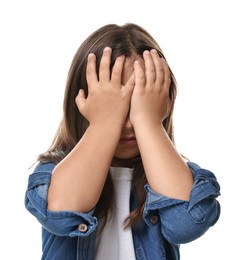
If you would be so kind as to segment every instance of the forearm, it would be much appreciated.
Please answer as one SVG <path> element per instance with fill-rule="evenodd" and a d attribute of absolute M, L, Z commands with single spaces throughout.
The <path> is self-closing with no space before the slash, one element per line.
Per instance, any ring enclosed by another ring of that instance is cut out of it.
<path fill-rule="evenodd" d="M 149 184 L 154 191 L 169 197 L 185 200 L 189 200 L 189 196 L 192 188 L 193 183 L 193 179 L 192 174 L 190 170 L 184 161 L 181 156 L 176 150 L 162 125 L 163 124 L 150 124 L 144 123 L 135 128 L 135 132 L 143 163 L 147 179 Z"/>
<path fill-rule="evenodd" d="M 109 169 L 114 152 L 120 136 L 120 128 L 115 129 L 114 126 L 105 128 L 92 126 L 90 125 L 86 132 L 74 149 L 70 152 L 68 156 L 57 165 L 53 172 L 48 194 L 48 209 L 54 211 L 67 210 L 87 212 L 95 206 L 101 194 Z"/>

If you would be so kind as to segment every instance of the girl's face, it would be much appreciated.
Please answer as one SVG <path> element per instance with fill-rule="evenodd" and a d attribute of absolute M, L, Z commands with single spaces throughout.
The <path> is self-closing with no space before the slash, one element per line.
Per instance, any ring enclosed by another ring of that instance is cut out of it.
<path fill-rule="evenodd" d="M 140 154 L 139 153 L 139 149 L 137 143 L 133 126 L 128 117 L 127 119 L 122 130 L 122 131 L 119 142 L 116 149 L 114 156 L 117 159 L 130 159 L 135 157 Z M 130 58 L 126 58 L 124 65 L 124 68 L 122 78 L 122 83 L 124 86 L 132 74 L 133 72 L 133 64 L 136 59 L 136 57 L 132 57 Z"/>

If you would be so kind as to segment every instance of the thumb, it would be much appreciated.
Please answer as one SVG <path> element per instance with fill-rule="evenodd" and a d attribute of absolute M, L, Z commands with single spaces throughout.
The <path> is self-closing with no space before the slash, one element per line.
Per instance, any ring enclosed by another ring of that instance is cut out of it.
<path fill-rule="evenodd" d="M 82 110 L 86 102 L 86 98 L 85 93 L 83 89 L 80 89 L 77 96 L 76 97 L 75 101 L 77 106 L 80 112 Z"/>

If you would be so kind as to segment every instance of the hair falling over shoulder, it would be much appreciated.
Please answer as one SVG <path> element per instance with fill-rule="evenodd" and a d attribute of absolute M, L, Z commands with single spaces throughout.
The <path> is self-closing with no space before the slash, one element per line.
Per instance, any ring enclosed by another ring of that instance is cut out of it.
<path fill-rule="evenodd" d="M 75 100 L 80 88 L 85 90 L 86 96 L 88 95 L 88 87 L 86 77 L 87 56 L 91 53 L 95 53 L 97 62 L 97 74 L 98 72 L 103 50 L 107 46 L 112 48 L 111 70 L 117 57 L 124 54 L 127 58 L 136 55 L 142 58 L 143 52 L 146 50 L 156 49 L 160 57 L 166 59 L 160 47 L 153 37 L 145 29 L 138 25 L 132 23 L 128 23 L 123 25 L 109 24 L 102 27 L 94 32 L 81 44 L 73 58 L 68 74 L 66 84 L 63 106 L 63 116 L 60 124 L 51 145 L 47 151 L 38 156 L 38 162 L 51 161 L 57 164 L 72 150 L 84 134 L 89 124 L 87 120 L 80 113 L 75 102 Z M 144 190 L 144 186 L 147 182 L 143 167 L 139 157 L 135 163 L 132 185 L 132 191 L 138 202 L 139 207 L 131 212 L 125 222 L 126 226 L 131 225 L 138 221 L 142 216 L 142 212 L 146 197 Z M 100 198 L 96 207 L 95 215 L 99 218 L 104 218 L 106 222 L 107 213 L 111 207 L 111 200 L 114 188 L 109 174 L 107 179 Z M 172 122 L 174 103 L 177 92 L 177 86 L 175 78 L 170 68 L 171 82 L 169 93 L 172 103 L 171 109 L 168 117 L 164 120 L 163 124 L 172 142 L 174 143 L 173 128 L 173 122 Z"/>

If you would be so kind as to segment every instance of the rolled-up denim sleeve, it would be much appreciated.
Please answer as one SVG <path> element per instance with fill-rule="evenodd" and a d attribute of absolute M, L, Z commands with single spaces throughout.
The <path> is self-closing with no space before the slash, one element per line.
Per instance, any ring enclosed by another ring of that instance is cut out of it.
<path fill-rule="evenodd" d="M 220 205 L 216 198 L 220 195 L 220 186 L 214 174 L 210 170 L 203 169 L 196 164 L 188 161 L 188 165 L 192 172 L 194 178 L 194 182 L 189 201 L 174 199 L 154 192 L 149 185 L 144 186 L 147 192 L 147 197 L 143 215 L 145 221 L 149 226 L 158 224 L 156 222 L 152 222 L 152 216 L 157 216 L 160 222 L 163 235 L 171 244 L 180 244 L 187 243 L 196 239 L 201 236 L 212 226 L 216 223 L 220 215 Z"/>
<path fill-rule="evenodd" d="M 97 224 L 97 219 L 92 216 L 93 211 L 85 214 L 85 213 L 69 211 L 59 211 L 55 212 L 47 210 L 47 194 L 49 186 L 51 179 L 51 174 L 56 164 L 50 163 L 45 163 L 36 167 L 32 174 L 29 177 L 27 190 L 25 194 L 25 206 L 28 211 L 33 215 L 34 215 L 44 228 L 54 235 L 63 236 L 68 236 L 72 237 L 77 236 L 87 236 L 96 230 Z"/>

